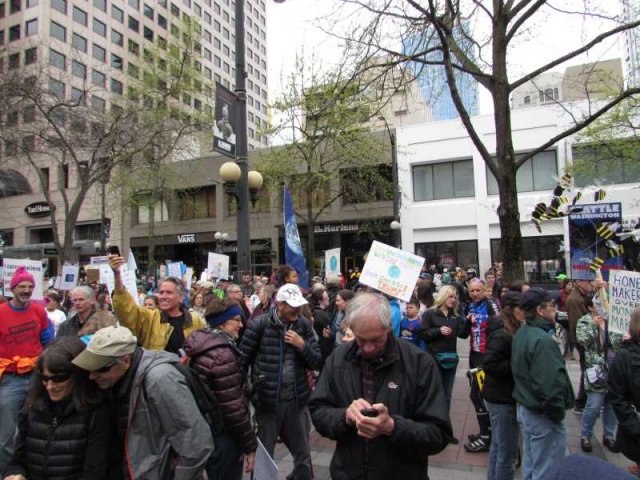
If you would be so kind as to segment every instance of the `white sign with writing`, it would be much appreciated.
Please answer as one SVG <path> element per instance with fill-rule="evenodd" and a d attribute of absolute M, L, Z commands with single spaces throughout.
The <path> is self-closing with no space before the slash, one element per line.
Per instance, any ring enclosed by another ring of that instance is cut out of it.
<path fill-rule="evenodd" d="M 193 269 L 192 267 L 188 267 L 186 268 L 185 279 L 184 277 L 186 291 L 189 292 L 191 288 L 193 273 Z"/>
<path fill-rule="evenodd" d="M 167 264 L 167 270 L 168 276 L 179 278 L 181 278 L 182 277 L 181 272 L 181 262 L 171 262 Z"/>
<path fill-rule="evenodd" d="M 23 266 L 34 278 L 35 284 L 33 293 L 31 298 L 34 300 L 43 300 L 43 269 L 41 260 L 17 259 L 3 258 L 4 276 L 4 293 L 6 297 L 13 297 L 10 287 L 11 278 L 17 268 Z"/>
<path fill-rule="evenodd" d="M 640 307 L 640 273 L 621 270 L 611 270 L 609 281 L 609 330 L 627 334 L 631 313 L 636 307 Z"/>
<path fill-rule="evenodd" d="M 113 272 L 111 268 L 108 264 L 99 264 L 99 272 L 100 270 L 99 280 L 100 284 L 103 284 L 107 286 L 110 295 L 112 294 L 115 287 L 115 281 Z M 124 266 L 124 265 L 120 267 L 122 272 Z"/>
<path fill-rule="evenodd" d="M 325 263 L 326 275 L 340 275 L 341 271 L 340 264 L 341 252 L 341 248 L 333 248 L 335 249 L 325 250 Z"/>
<path fill-rule="evenodd" d="M 79 265 L 64 264 L 62 270 L 59 287 L 62 291 L 63 290 L 69 291 L 77 286 L 79 275 Z"/>
<path fill-rule="evenodd" d="M 133 271 L 134 273 L 137 269 L 137 264 L 134 256 L 132 251 L 130 249 L 128 256 L 127 265 L 129 270 Z"/>
<path fill-rule="evenodd" d="M 210 276 L 218 279 L 221 278 L 228 278 L 229 274 L 229 256 L 216 253 L 210 252 L 208 254 L 208 263 L 207 270 Z"/>
<path fill-rule="evenodd" d="M 389 295 L 408 302 L 411 297 L 419 275 L 424 262 L 424 258 L 390 246 L 374 240 L 360 277 L 360 282 Z"/>
<path fill-rule="evenodd" d="M 90 257 L 90 264 L 95 265 L 103 264 L 107 264 L 108 262 L 108 256 L 92 256 L 94 257 Z"/>
<path fill-rule="evenodd" d="M 135 271 L 130 270 L 126 269 L 127 270 L 121 271 L 121 277 L 124 285 L 126 289 L 131 296 L 138 305 L 140 304 L 140 299 L 138 295 L 137 288 L 136 280 Z"/>

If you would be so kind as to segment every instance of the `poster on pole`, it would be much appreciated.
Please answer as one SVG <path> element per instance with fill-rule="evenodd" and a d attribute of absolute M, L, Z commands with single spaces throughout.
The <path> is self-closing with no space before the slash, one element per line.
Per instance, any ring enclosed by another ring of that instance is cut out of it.
<path fill-rule="evenodd" d="M 23 266 L 28 272 L 34 276 L 35 284 L 32 296 L 33 300 L 43 300 L 43 269 L 41 260 L 17 259 L 3 258 L 4 276 L 4 296 L 12 298 L 13 295 L 9 287 L 12 275 L 18 267 Z"/>
<path fill-rule="evenodd" d="M 389 295 L 408 302 L 411 297 L 425 259 L 421 257 L 377 241 L 373 241 L 360 277 L 360 283 L 367 285 Z"/>
<path fill-rule="evenodd" d="M 326 276 L 333 275 L 340 275 L 341 273 L 340 263 L 341 253 L 341 248 L 333 248 L 325 251 L 325 262 Z"/>
<path fill-rule="evenodd" d="M 571 270 L 571 278 L 575 280 L 594 280 L 597 269 L 601 270 L 604 280 L 608 280 L 610 271 L 622 269 L 623 251 L 618 241 L 616 234 L 622 223 L 622 213 L 621 202 L 580 205 L 581 211 L 569 214 L 569 227 Z"/>
<path fill-rule="evenodd" d="M 181 262 L 171 262 L 167 263 L 167 272 L 168 276 L 179 278 L 182 278 L 181 269 Z"/>
<path fill-rule="evenodd" d="M 216 83 L 215 106 L 215 115 L 213 127 L 213 150 L 235 159 L 236 151 L 236 133 L 237 129 L 236 118 L 236 95 L 219 83 Z"/>
<path fill-rule="evenodd" d="M 610 272 L 609 285 L 609 313 L 608 320 L 609 330 L 624 334 L 628 332 L 629 324 L 631 313 L 636 307 L 640 307 L 640 273 L 636 272 L 620 270 L 616 270 Z"/>
<path fill-rule="evenodd" d="M 210 276 L 217 279 L 224 278 L 229 278 L 229 256 L 212 252 L 208 252 L 208 262 L 207 271 Z"/>
<path fill-rule="evenodd" d="M 69 291 L 76 287 L 78 282 L 79 276 L 79 265 L 65 264 L 62 268 L 61 278 L 59 286 L 60 290 Z"/>

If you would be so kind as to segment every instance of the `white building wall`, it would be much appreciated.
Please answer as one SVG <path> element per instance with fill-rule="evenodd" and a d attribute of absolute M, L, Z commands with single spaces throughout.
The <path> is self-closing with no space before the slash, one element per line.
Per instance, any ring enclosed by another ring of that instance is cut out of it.
<path fill-rule="evenodd" d="M 415 252 L 418 243 L 470 240 L 477 240 L 479 268 L 482 273 L 491 266 L 490 240 L 500 238 L 499 220 L 496 212 L 499 202 L 498 195 L 488 195 L 487 190 L 487 178 L 485 164 L 459 119 L 397 128 L 399 183 L 402 194 L 401 219 L 402 249 Z M 426 201 L 414 201 L 412 168 L 418 165 L 469 159 L 473 159 L 475 197 Z M 540 107 L 512 112 L 512 123 L 513 137 L 516 152 L 530 150 L 537 147 L 564 130 L 569 121 L 561 110 L 548 107 Z M 634 219 L 640 217 L 640 203 L 638 199 L 638 183 L 608 186 L 605 202 L 622 202 L 624 219 Z M 531 221 L 530 213 L 537 202 L 550 202 L 552 190 L 519 193 L 521 230 L 524 238 L 540 235 Z M 473 121 L 481 138 L 490 152 L 495 152 L 495 132 L 492 115 L 474 117 Z M 565 245 L 569 245 L 567 220 L 553 220 L 542 223 L 542 235 L 564 235 Z M 571 160 L 572 138 L 556 143 L 558 173 L 562 173 L 566 164 Z M 581 203 L 594 203 L 587 200 L 592 193 L 587 189 Z M 569 269 L 569 258 L 567 253 L 566 260 Z"/>

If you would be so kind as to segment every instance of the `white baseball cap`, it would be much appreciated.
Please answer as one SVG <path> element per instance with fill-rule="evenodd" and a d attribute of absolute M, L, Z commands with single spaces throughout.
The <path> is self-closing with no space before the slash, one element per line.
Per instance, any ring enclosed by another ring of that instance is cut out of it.
<path fill-rule="evenodd" d="M 289 283 L 282 286 L 279 289 L 276 296 L 276 302 L 285 302 L 292 307 L 299 307 L 309 303 L 304 297 L 300 289 L 297 285 Z"/>

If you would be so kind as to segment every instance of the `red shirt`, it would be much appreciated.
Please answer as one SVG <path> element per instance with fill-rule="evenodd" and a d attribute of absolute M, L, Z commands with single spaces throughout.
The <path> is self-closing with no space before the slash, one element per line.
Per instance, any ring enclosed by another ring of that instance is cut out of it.
<path fill-rule="evenodd" d="M 19 309 L 8 302 L 0 305 L 0 358 L 11 359 L 16 356 L 21 357 L 38 357 L 42 352 L 41 333 L 48 328 L 48 321 L 46 311 L 41 305 L 31 302 L 23 309 Z M 6 368 L 7 373 L 15 373 L 15 365 L 11 365 Z"/>

